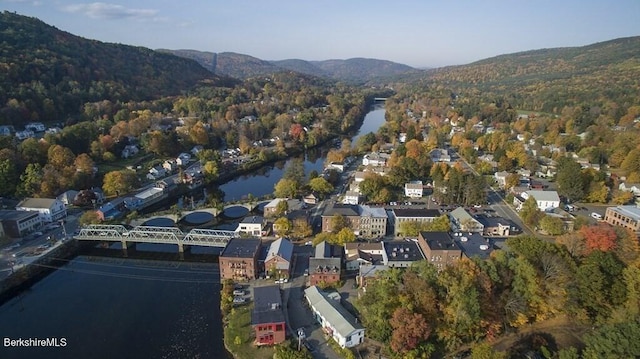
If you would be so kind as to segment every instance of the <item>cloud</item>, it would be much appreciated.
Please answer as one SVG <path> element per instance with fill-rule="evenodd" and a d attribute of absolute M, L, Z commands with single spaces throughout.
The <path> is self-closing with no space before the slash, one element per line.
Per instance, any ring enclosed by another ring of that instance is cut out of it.
<path fill-rule="evenodd" d="M 134 9 L 126 8 L 121 5 L 98 2 L 93 3 L 85 4 L 78 4 L 68 5 L 62 9 L 67 12 L 82 14 L 95 19 L 128 19 L 151 20 L 158 20 L 156 16 L 159 10 L 149 9 Z"/>

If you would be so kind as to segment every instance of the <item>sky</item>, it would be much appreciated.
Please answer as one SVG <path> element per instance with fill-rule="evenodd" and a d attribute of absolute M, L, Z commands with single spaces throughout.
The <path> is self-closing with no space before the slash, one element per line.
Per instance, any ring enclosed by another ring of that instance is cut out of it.
<path fill-rule="evenodd" d="M 640 35 L 640 0 L 353 0 L 137 0 L 98 2 L 71 0 L 0 0 L 0 9 L 37 18 L 64 31 L 89 39 L 159 49 L 190 49 L 213 52 L 236 52 L 268 60 L 298 59 L 311 60 L 344 59 L 360 57 L 388 60 L 420 68 L 465 64 L 503 54 L 546 48 L 582 46 L 618 38 Z"/>

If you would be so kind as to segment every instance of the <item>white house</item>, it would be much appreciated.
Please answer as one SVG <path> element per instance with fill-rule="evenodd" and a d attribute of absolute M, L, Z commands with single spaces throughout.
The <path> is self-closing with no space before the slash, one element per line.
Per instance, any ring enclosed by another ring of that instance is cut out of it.
<path fill-rule="evenodd" d="M 451 157 L 447 149 L 435 148 L 437 149 L 433 149 L 430 153 L 430 156 L 431 160 L 435 163 L 439 162 L 443 162 L 447 163 L 451 161 Z"/>
<path fill-rule="evenodd" d="M 158 179 L 166 175 L 166 169 L 160 166 L 156 166 L 149 169 L 147 176 L 148 179 L 153 180 Z"/>
<path fill-rule="evenodd" d="M 350 204 L 355 205 L 359 204 L 359 201 L 360 197 L 358 192 L 349 190 L 350 191 L 346 191 L 342 202 L 344 204 Z"/>
<path fill-rule="evenodd" d="M 531 191 L 526 191 L 521 194 L 521 197 L 526 201 L 529 197 L 533 197 L 536 200 L 538 207 L 541 211 L 550 211 L 560 206 L 560 199 L 558 193 L 555 191 L 553 191 L 529 190 Z"/>
<path fill-rule="evenodd" d="M 34 131 L 35 132 L 44 132 L 46 129 L 45 125 L 43 123 L 39 122 L 32 122 L 25 125 L 25 129 Z"/>
<path fill-rule="evenodd" d="M 125 146 L 121 153 L 121 157 L 126 159 L 132 156 L 134 156 L 139 152 L 139 148 L 135 145 L 129 145 Z"/>
<path fill-rule="evenodd" d="M 311 286 L 305 290 L 305 297 L 313 313 L 315 319 L 322 327 L 325 333 L 329 334 L 338 344 L 342 348 L 357 346 L 364 341 L 365 329 L 357 321 L 353 315 L 342 306 L 338 300 L 329 298 L 328 295 L 315 286 Z"/>
<path fill-rule="evenodd" d="M 17 131 L 15 135 L 18 140 L 24 140 L 35 136 L 34 132 L 31 130 L 25 130 L 21 131 Z"/>
<path fill-rule="evenodd" d="M 640 184 L 636 183 L 627 183 L 624 182 L 620 183 L 618 188 L 620 191 L 624 191 L 633 193 L 634 197 L 639 198 L 640 196 Z"/>
<path fill-rule="evenodd" d="M 405 192 L 405 196 L 412 198 L 421 198 L 423 195 L 423 185 L 422 181 L 411 181 L 407 183 L 406 182 L 404 188 Z"/>
<path fill-rule="evenodd" d="M 259 216 L 250 216 L 244 218 L 236 230 L 236 232 L 245 234 L 250 236 L 259 237 L 261 236 L 264 223 L 263 217 Z"/>
<path fill-rule="evenodd" d="M 494 177 L 495 180 L 498 185 L 502 188 L 506 187 L 506 182 L 508 175 L 509 177 L 509 172 L 503 171 L 499 171 L 501 172 L 495 172 Z"/>
<path fill-rule="evenodd" d="M 37 198 L 27 198 L 22 201 L 16 206 L 16 210 L 21 211 L 33 211 L 38 212 L 43 223 L 48 223 L 65 218 L 67 214 L 65 205 L 59 199 Z"/>
<path fill-rule="evenodd" d="M 373 167 L 381 166 L 383 167 L 387 165 L 387 161 L 389 160 L 390 156 L 389 154 L 377 152 L 374 152 L 364 155 L 362 162 L 363 166 L 375 166 Z"/>
<path fill-rule="evenodd" d="M 338 171 L 339 172 L 343 172 L 344 170 L 344 163 L 340 162 L 330 162 L 326 167 L 327 170 L 332 169 L 334 169 Z"/>

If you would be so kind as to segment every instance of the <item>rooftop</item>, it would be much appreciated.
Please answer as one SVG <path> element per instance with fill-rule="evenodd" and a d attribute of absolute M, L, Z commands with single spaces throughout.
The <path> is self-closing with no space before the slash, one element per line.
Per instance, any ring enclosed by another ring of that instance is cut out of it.
<path fill-rule="evenodd" d="M 290 263 L 293 251 L 293 245 L 288 239 L 280 238 L 272 243 L 269 247 L 268 254 L 267 252 L 266 260 L 270 260 L 272 257 L 279 256 Z"/>
<path fill-rule="evenodd" d="M 346 216 L 359 216 L 359 211 L 357 205 L 337 204 L 332 204 L 334 205 L 327 206 L 324 211 L 322 215 L 325 216 L 341 215 Z"/>
<path fill-rule="evenodd" d="M 640 220 L 640 209 L 638 206 L 634 205 L 625 205 L 623 206 L 609 207 L 610 210 L 618 213 L 626 217 L 632 218 L 635 220 Z"/>
<path fill-rule="evenodd" d="M 395 217 L 400 217 L 423 218 L 436 218 L 441 215 L 439 211 L 435 209 L 408 209 L 394 208 L 393 211 Z"/>
<path fill-rule="evenodd" d="M 309 272 L 313 274 L 314 273 L 321 273 L 325 272 L 334 271 L 340 272 L 341 264 L 341 258 L 315 258 L 311 257 L 309 260 Z"/>
<path fill-rule="evenodd" d="M 305 290 L 305 296 L 313 307 L 329 322 L 342 337 L 347 337 L 357 330 L 365 329 L 361 325 L 357 323 L 355 317 L 344 308 L 338 301 L 328 298 L 327 295 L 314 285 Z"/>
<path fill-rule="evenodd" d="M 343 254 L 343 249 L 341 246 L 330 244 L 325 241 L 321 241 L 315 248 L 315 258 L 341 258 Z"/>
<path fill-rule="evenodd" d="M 17 204 L 16 208 L 20 207 L 27 208 L 38 208 L 49 209 L 57 200 L 58 199 L 40 198 L 27 198 Z"/>
<path fill-rule="evenodd" d="M 429 249 L 434 250 L 460 250 L 460 249 L 453 240 L 449 232 L 420 232 L 418 236 L 424 239 Z"/>
<path fill-rule="evenodd" d="M 360 212 L 360 216 L 365 217 L 383 218 L 387 218 L 386 210 L 382 207 L 374 207 L 366 206 L 362 205 L 364 206 L 359 206 Z"/>
<path fill-rule="evenodd" d="M 560 201 L 559 194 L 555 191 L 549 191 L 535 190 L 531 190 L 526 192 L 528 195 L 533 196 L 536 200 L 537 201 Z"/>
<path fill-rule="evenodd" d="M 423 260 L 424 258 L 416 242 L 410 241 L 391 241 L 387 242 L 384 242 L 384 248 L 389 262 L 398 261 L 414 261 Z"/>
<path fill-rule="evenodd" d="M 254 325 L 268 323 L 279 323 L 286 322 L 282 308 L 282 303 L 279 285 L 268 285 L 270 286 L 254 287 L 254 308 L 251 317 L 251 324 Z"/>
<path fill-rule="evenodd" d="M 263 217 L 259 216 L 247 216 L 249 217 L 245 217 L 241 222 L 242 223 L 257 223 L 262 224 L 263 222 Z"/>
<path fill-rule="evenodd" d="M 0 220 L 15 220 L 17 221 L 35 216 L 37 217 L 38 213 L 34 211 L 32 212 L 28 211 L 6 210 L 0 210 Z"/>
<path fill-rule="evenodd" d="M 481 235 L 477 233 L 468 233 L 454 233 L 453 236 L 454 240 L 462 250 L 462 251 L 467 258 L 478 257 L 481 259 L 487 259 L 492 251 L 493 247 L 491 243 Z"/>
<path fill-rule="evenodd" d="M 220 255 L 220 257 L 250 258 L 254 258 L 259 248 L 261 243 L 260 239 L 248 238 L 232 238 L 229 242 L 225 248 Z"/>

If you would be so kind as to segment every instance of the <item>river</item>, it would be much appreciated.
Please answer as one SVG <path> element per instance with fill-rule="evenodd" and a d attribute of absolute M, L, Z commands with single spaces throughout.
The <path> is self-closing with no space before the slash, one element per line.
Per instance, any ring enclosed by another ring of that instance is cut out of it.
<path fill-rule="evenodd" d="M 192 257 L 177 261 L 175 246 L 138 244 L 138 251 L 123 259 L 120 251 L 94 250 L 80 255 L 60 267 L 18 296 L 0 306 L 0 333 L 4 342 L 0 349 L 0 358 L 226 358 L 223 342 L 220 308 L 220 285 L 217 257 L 205 250 L 198 250 L 194 246 Z M 289 160 L 257 171 L 251 175 L 243 176 L 222 186 L 226 200 L 239 199 L 249 193 L 258 196 L 270 194 Z M 44 348 L 30 347 L 6 348 L 4 340 L 30 339 L 65 339 L 66 346 Z M 384 109 L 376 108 L 367 114 L 359 132 L 353 139 L 354 144 L 360 134 L 376 131 L 384 122 Z M 321 173 L 328 147 L 310 150 L 304 157 L 306 174 L 314 169 Z"/>
<path fill-rule="evenodd" d="M 256 197 L 261 197 L 273 193 L 275 184 L 280 180 L 285 169 L 293 159 L 289 159 L 263 168 L 253 173 L 239 177 L 220 186 L 219 189 L 225 193 L 224 200 L 226 202 L 244 199 L 250 193 Z M 376 133 L 378 129 L 385 121 L 385 111 L 382 106 L 377 106 L 367 113 L 360 128 L 356 134 L 352 139 L 352 144 L 356 143 L 359 137 L 370 132 Z M 296 158 L 304 160 L 304 168 L 307 175 L 314 170 L 320 173 L 323 171 L 326 154 L 331 147 L 329 144 L 316 149 L 312 149 L 306 154 Z"/>

